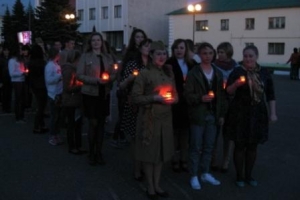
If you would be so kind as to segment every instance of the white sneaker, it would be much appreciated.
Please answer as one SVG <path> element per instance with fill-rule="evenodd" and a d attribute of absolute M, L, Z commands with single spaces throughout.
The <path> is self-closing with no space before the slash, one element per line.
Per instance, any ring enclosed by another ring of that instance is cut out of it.
<path fill-rule="evenodd" d="M 203 182 L 207 182 L 213 185 L 220 185 L 221 183 L 219 180 L 215 179 L 212 175 L 208 173 L 205 173 L 201 175 L 201 179 Z"/>
<path fill-rule="evenodd" d="M 191 176 L 190 182 L 192 189 L 196 190 L 200 190 L 201 189 L 201 185 L 200 184 L 197 176 L 193 176 L 192 178 Z"/>

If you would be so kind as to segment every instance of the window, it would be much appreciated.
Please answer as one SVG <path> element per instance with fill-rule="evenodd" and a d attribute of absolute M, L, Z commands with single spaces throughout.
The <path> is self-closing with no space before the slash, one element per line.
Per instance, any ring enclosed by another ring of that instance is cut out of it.
<path fill-rule="evenodd" d="M 118 5 L 114 7 L 114 17 L 117 18 L 121 18 L 122 14 L 121 16 L 122 12 L 121 14 L 122 9 L 121 11 L 121 5 Z"/>
<path fill-rule="evenodd" d="M 275 55 L 282 55 L 284 54 L 284 50 L 285 44 L 283 43 L 268 43 L 268 54 Z"/>
<path fill-rule="evenodd" d="M 229 19 L 221 19 L 221 30 L 229 30 Z"/>
<path fill-rule="evenodd" d="M 102 7 L 102 19 L 108 19 L 108 7 Z"/>
<path fill-rule="evenodd" d="M 90 8 L 89 11 L 89 20 L 95 20 L 96 16 L 96 9 L 94 8 Z"/>
<path fill-rule="evenodd" d="M 246 42 L 245 44 L 246 48 L 248 46 L 253 46 L 255 44 L 251 42 Z"/>
<path fill-rule="evenodd" d="M 246 24 L 246 30 L 253 30 L 255 25 L 255 19 L 253 18 L 246 18 L 246 22 L 245 20 Z"/>
<path fill-rule="evenodd" d="M 269 20 L 269 29 L 284 29 L 285 27 L 285 17 L 270 17 Z"/>
<path fill-rule="evenodd" d="M 84 15 L 84 11 L 85 10 L 82 9 L 78 10 L 78 19 L 79 21 L 83 21 L 84 17 L 83 19 Z"/>
<path fill-rule="evenodd" d="M 202 20 L 194 22 L 196 23 L 196 31 L 208 31 L 209 29 L 208 24 L 208 20 Z"/>

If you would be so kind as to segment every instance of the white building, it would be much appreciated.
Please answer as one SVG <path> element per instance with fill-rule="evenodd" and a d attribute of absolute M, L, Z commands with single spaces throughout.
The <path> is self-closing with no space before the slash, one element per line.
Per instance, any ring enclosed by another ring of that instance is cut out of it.
<path fill-rule="evenodd" d="M 220 0 L 208 0 L 200 2 L 202 9 L 194 15 L 188 12 L 186 7 L 169 13 L 169 47 L 176 38 L 192 39 L 194 34 L 194 43 L 200 43 L 204 41 L 210 43 L 216 48 L 219 43 L 226 41 L 230 42 L 234 48 L 234 59 L 238 60 L 242 60 L 242 50 L 246 45 L 253 44 L 259 48 L 259 61 L 262 63 L 285 63 L 292 52 L 294 47 L 300 48 L 300 0 L 239 0 L 232 0 L 228 1 Z M 193 32 L 193 23 L 195 23 L 195 29 Z"/>
<path fill-rule="evenodd" d="M 91 33 L 94 27 L 99 32 L 101 32 L 108 42 L 115 48 L 122 48 L 123 44 L 127 45 L 132 31 L 136 28 L 144 30 L 148 36 L 150 38 L 154 40 L 163 40 L 167 45 L 168 37 L 168 18 L 167 13 L 180 8 L 187 4 L 187 0 L 76 0 L 76 6 L 78 21 L 81 25 L 79 31 L 83 33 Z"/>

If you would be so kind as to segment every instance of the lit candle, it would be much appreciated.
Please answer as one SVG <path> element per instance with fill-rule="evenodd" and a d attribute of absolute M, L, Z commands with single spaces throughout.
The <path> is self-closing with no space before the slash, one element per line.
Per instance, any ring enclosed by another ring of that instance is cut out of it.
<path fill-rule="evenodd" d="M 227 80 L 223 80 L 223 89 L 225 89 L 227 85 Z"/>
<path fill-rule="evenodd" d="M 169 90 L 168 92 L 166 92 L 164 96 L 165 100 L 172 100 L 173 99 L 172 94 Z"/>
<path fill-rule="evenodd" d="M 114 69 L 117 70 L 118 68 L 118 64 L 114 64 Z"/>
<path fill-rule="evenodd" d="M 246 80 L 245 76 L 240 76 L 240 78 L 239 78 L 241 82 L 245 82 Z"/>
<path fill-rule="evenodd" d="M 214 98 L 214 93 L 211 89 L 208 93 L 209 96 L 213 98 Z"/>
<path fill-rule="evenodd" d="M 109 74 L 107 72 L 103 72 L 102 77 L 100 77 L 104 80 L 109 80 Z"/>
<path fill-rule="evenodd" d="M 78 80 L 76 80 L 76 85 L 78 86 L 82 86 L 83 84 L 84 83 Z"/>
<path fill-rule="evenodd" d="M 139 74 L 138 70 L 133 70 L 133 75 L 136 76 Z"/>

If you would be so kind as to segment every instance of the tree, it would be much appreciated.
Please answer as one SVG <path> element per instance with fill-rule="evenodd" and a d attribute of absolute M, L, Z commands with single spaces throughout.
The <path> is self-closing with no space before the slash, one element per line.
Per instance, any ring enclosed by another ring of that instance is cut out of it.
<path fill-rule="evenodd" d="M 13 41 L 13 37 L 12 37 L 14 33 L 12 32 L 11 19 L 11 15 L 9 10 L 7 6 L 5 13 L 5 15 L 4 15 L 2 23 L 4 25 L 0 28 L 2 28 L 2 35 L 6 44 L 7 42 L 8 44 L 12 42 Z"/>
<path fill-rule="evenodd" d="M 40 6 L 36 8 L 36 20 L 37 20 L 35 28 L 35 37 L 41 37 L 45 42 L 50 43 L 56 40 L 64 41 L 71 37 L 72 38 L 76 38 L 79 34 L 77 30 L 80 25 L 76 22 L 76 18 L 74 19 L 67 20 L 65 17 L 66 14 L 75 13 L 75 11 L 70 5 L 68 0 L 45 0 Z"/>
<path fill-rule="evenodd" d="M 13 5 L 12 14 L 12 21 L 13 29 L 17 34 L 17 32 L 26 31 L 28 27 L 28 20 L 27 22 L 25 15 L 24 6 L 21 1 L 22 0 L 16 0 L 15 4 Z"/>
<path fill-rule="evenodd" d="M 26 21 L 28 22 L 28 26 L 27 30 L 31 31 L 34 30 L 35 20 L 35 13 L 33 8 L 30 2 L 29 4 L 25 14 L 26 16 Z"/>

